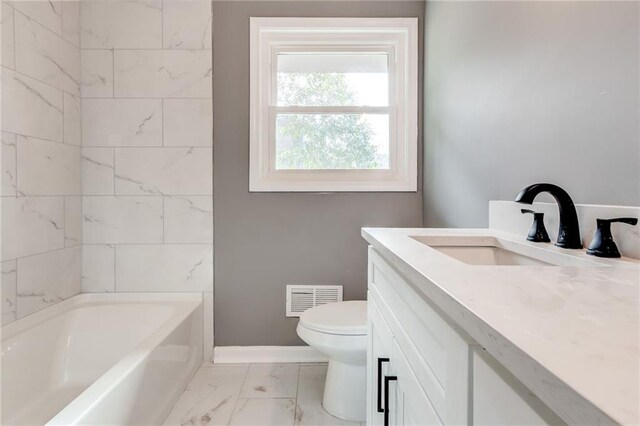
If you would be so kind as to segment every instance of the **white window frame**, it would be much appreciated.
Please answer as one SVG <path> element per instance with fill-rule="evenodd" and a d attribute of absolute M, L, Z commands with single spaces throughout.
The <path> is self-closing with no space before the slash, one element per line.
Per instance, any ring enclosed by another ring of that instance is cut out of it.
<path fill-rule="evenodd" d="M 265 18 L 251 17 L 250 25 L 250 192 L 417 192 L 418 147 L 418 18 Z M 280 52 L 290 50 L 329 50 L 333 51 L 357 49 L 389 53 L 389 71 L 390 96 L 388 107 L 360 107 L 358 112 L 381 112 L 389 114 L 390 141 L 390 169 L 318 170 L 276 170 L 275 165 L 275 117 L 278 112 L 354 112 L 354 107 L 295 107 L 277 106 L 275 97 L 277 70 L 276 55 Z"/>

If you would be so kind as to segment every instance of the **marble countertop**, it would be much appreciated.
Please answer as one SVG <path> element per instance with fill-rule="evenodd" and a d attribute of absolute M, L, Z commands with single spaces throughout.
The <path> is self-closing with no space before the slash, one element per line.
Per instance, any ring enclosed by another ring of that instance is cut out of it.
<path fill-rule="evenodd" d="M 586 255 L 584 251 L 559 249 L 551 244 L 529 243 L 521 236 L 490 229 L 363 228 L 362 236 L 417 288 L 419 293 L 446 313 L 454 323 L 485 348 L 535 394 L 567 422 L 573 424 L 640 424 L 640 324 L 639 319 L 640 263 L 627 259 L 601 259 Z M 598 262 L 592 266 L 475 266 L 460 262 L 416 240 L 412 236 L 434 237 L 477 236 L 493 237 Z"/>

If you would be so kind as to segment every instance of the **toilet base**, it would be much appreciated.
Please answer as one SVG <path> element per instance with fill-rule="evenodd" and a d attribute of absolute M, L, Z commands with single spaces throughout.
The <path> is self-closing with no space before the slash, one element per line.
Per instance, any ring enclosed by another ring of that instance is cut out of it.
<path fill-rule="evenodd" d="M 328 366 L 323 399 L 323 406 L 325 410 L 334 416 L 345 420 L 358 421 L 365 421 L 366 417 L 366 365 L 357 365 L 338 362 L 334 360 L 330 360 Z"/>

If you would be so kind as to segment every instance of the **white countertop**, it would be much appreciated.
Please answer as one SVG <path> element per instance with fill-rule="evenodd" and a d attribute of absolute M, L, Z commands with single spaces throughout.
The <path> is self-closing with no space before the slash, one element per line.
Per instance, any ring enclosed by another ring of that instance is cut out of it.
<path fill-rule="evenodd" d="M 445 312 L 452 320 L 507 368 L 535 394 L 567 422 L 574 424 L 640 424 L 640 313 L 639 304 L 640 282 L 640 264 L 636 261 L 593 258 L 578 250 L 564 250 L 549 244 L 529 243 L 521 236 L 490 229 L 363 228 L 362 235 L 388 261 L 408 279 L 425 298 Z M 602 263 L 594 266 L 473 266 L 458 261 L 416 240 L 410 236 L 462 236 L 466 235 L 494 237 L 576 256 Z"/>

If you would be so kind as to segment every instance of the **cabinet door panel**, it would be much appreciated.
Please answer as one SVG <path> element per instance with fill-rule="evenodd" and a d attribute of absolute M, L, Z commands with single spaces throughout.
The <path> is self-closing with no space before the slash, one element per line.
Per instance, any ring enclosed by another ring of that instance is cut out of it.
<path fill-rule="evenodd" d="M 400 348 L 394 340 L 392 355 L 392 368 L 397 378 L 397 387 L 399 392 L 401 392 L 404 404 L 402 409 L 403 425 L 428 426 L 439 426 L 443 424 L 431 402 L 421 387 L 408 362 L 401 348 Z"/>
<path fill-rule="evenodd" d="M 405 400 L 404 395 L 397 381 L 391 381 L 388 388 L 389 394 L 389 426 L 404 426 L 405 424 L 404 414 Z M 394 368 L 394 364 L 391 364 L 389 375 L 396 375 L 397 373 Z"/>
<path fill-rule="evenodd" d="M 383 385 L 383 377 L 390 374 L 390 362 L 384 362 L 380 364 L 382 368 L 382 376 L 379 382 L 378 371 L 379 359 L 391 359 L 393 336 L 386 322 L 382 316 L 377 306 L 373 297 L 368 296 L 368 344 L 367 381 L 367 424 L 372 426 L 383 425 L 383 414 L 378 412 L 378 399 L 383 397 L 383 389 L 379 389 L 379 384 Z"/>

